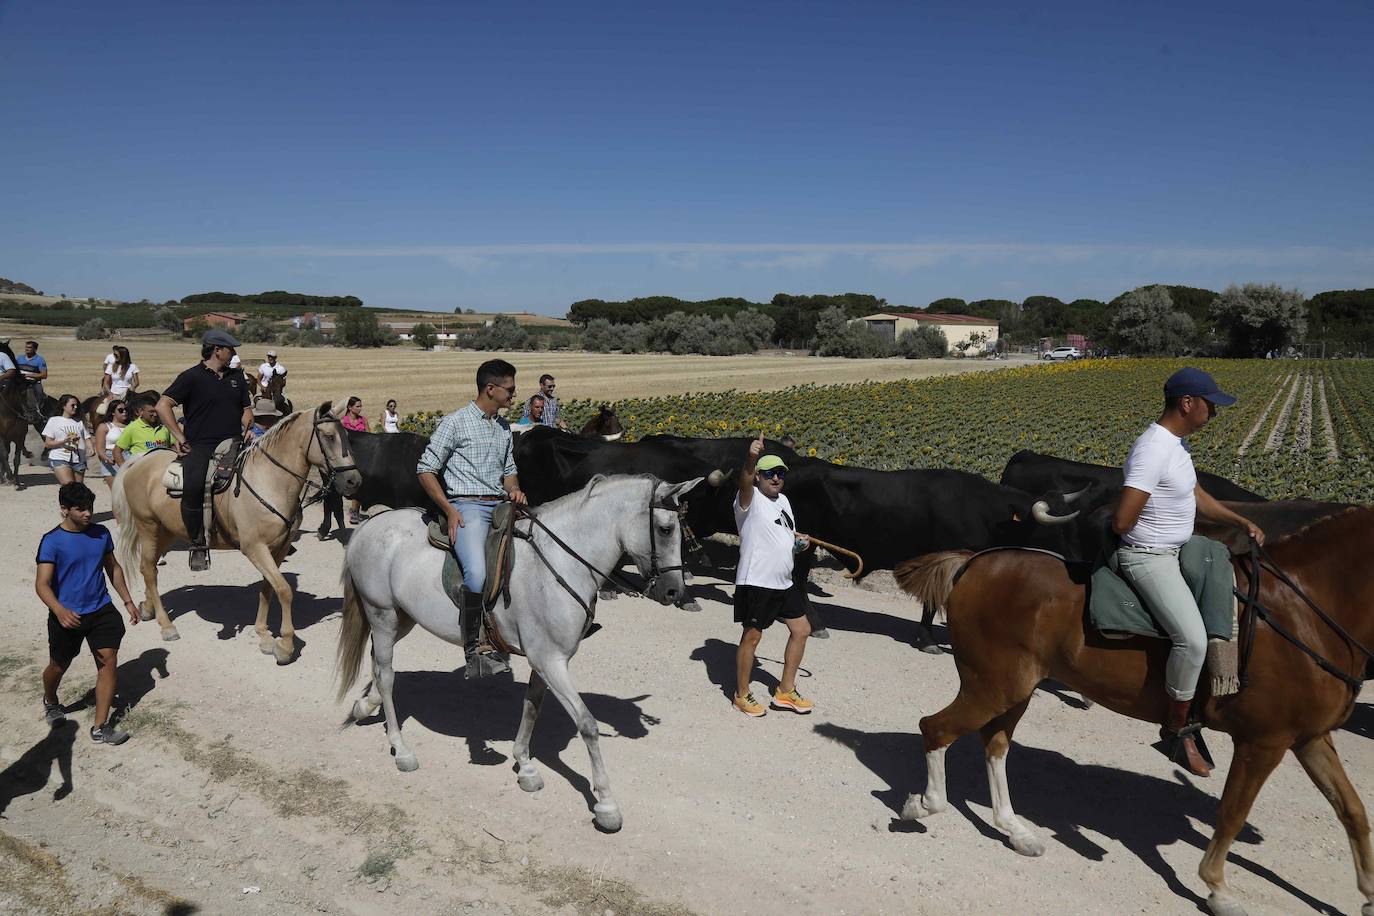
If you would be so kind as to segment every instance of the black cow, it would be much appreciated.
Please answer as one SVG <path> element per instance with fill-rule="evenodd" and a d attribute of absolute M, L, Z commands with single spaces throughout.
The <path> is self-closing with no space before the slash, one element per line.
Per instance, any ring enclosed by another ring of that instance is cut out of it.
<path fill-rule="evenodd" d="M 1094 508 L 1115 498 L 1123 486 L 1124 477 L 1122 468 L 1097 465 L 1064 459 L 1027 450 L 1015 452 L 1001 474 L 1001 483 L 1032 493 L 1073 492 L 1089 488 L 1077 504 L 1086 509 Z M 1266 502 L 1266 498 L 1215 474 L 1198 471 L 1198 481 L 1204 491 L 1219 500 L 1237 502 Z"/>
<path fill-rule="evenodd" d="M 991 482 L 975 474 L 952 470 L 879 471 L 838 465 L 800 455 L 776 442 L 767 442 L 767 452 L 783 456 L 789 468 L 785 492 L 794 507 L 800 530 L 861 554 L 867 571 L 892 568 L 899 562 L 931 551 L 1013 545 L 1039 546 L 1075 557 L 1083 552 L 1079 527 L 1040 524 L 1034 519 L 1069 512 L 1061 500 L 1053 498 L 1036 510 L 1037 498 L 1018 489 Z M 708 479 L 687 496 L 689 526 L 697 535 L 735 531 L 732 506 L 736 490 L 735 478 L 747 452 L 749 439 L 697 439 L 653 435 L 637 443 L 598 443 L 551 431 L 533 430 L 518 442 L 516 452 L 523 488 L 543 500 L 576 490 L 597 473 L 651 473 L 672 481 L 707 475 Z M 935 609 L 926 609 L 920 641 L 928 647 L 928 627 Z M 802 554 L 798 575 L 808 572 L 811 553 Z"/>
<path fill-rule="evenodd" d="M 430 508 L 432 503 L 419 484 L 416 469 L 419 459 L 429 441 L 427 437 L 409 433 L 383 433 L 347 432 L 351 454 L 363 480 L 355 496 L 363 508 L 373 506 Z M 340 531 L 344 531 L 343 514 L 343 497 L 330 487 L 323 497 L 324 516 L 318 535 L 322 541 L 329 533 L 331 517 Z"/>

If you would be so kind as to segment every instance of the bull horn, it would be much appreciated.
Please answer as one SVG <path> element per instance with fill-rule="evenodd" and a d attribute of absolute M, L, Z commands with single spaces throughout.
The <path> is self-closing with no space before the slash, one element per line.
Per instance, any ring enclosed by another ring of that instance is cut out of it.
<path fill-rule="evenodd" d="M 726 471 L 719 469 L 715 469 L 708 474 L 707 479 L 708 484 L 712 487 L 720 487 L 726 478 Z"/>
<path fill-rule="evenodd" d="M 1088 491 L 1091 485 L 1085 485 L 1084 487 L 1070 494 L 1065 494 L 1062 498 L 1065 505 L 1072 505 Z"/>
<path fill-rule="evenodd" d="M 1057 516 L 1050 513 L 1048 503 L 1042 499 L 1032 505 L 1032 515 L 1037 522 L 1044 525 L 1060 525 L 1069 523 L 1080 514 L 1078 510 L 1063 516 Z"/>

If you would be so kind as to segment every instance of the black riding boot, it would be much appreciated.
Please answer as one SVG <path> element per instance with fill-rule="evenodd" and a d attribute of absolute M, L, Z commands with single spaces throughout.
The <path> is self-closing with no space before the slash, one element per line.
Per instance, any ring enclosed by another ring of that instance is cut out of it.
<path fill-rule="evenodd" d="M 465 665 L 465 677 L 472 679 L 502 673 L 510 670 L 508 656 L 498 651 L 483 639 L 482 628 L 482 596 L 464 589 L 461 625 L 464 639 Z"/>

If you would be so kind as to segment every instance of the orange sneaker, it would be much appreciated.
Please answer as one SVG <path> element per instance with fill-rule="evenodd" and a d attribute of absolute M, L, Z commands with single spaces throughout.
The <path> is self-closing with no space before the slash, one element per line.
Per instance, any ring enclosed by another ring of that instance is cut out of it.
<path fill-rule="evenodd" d="M 785 693 L 780 691 L 773 693 L 772 706 L 778 709 L 788 709 L 799 714 L 811 714 L 815 704 L 803 697 L 794 689 Z"/>
<path fill-rule="evenodd" d="M 734 706 L 737 710 L 746 715 L 752 717 L 761 717 L 766 715 L 766 708 L 753 697 L 752 691 L 742 696 L 738 695 L 734 696 Z"/>

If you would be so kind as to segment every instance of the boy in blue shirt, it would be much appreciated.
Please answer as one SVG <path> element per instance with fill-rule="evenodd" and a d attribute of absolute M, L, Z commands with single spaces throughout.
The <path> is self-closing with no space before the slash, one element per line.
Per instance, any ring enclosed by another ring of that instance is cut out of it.
<path fill-rule="evenodd" d="M 53 727 L 65 721 L 65 711 L 57 697 L 57 689 L 71 662 L 79 655 L 83 641 L 91 648 L 97 668 L 95 725 L 91 729 L 92 740 L 117 746 L 129 737 L 109 721 L 117 676 L 117 651 L 126 629 L 109 596 L 105 581 L 107 574 L 122 600 L 132 626 L 139 622 L 138 610 L 130 596 L 123 571 L 115 557 L 112 537 L 102 525 L 91 523 L 94 493 L 82 483 L 63 484 L 58 493 L 62 522 L 43 536 L 37 550 L 36 594 L 49 609 L 48 626 L 50 661 L 43 674 L 45 720 Z"/>

